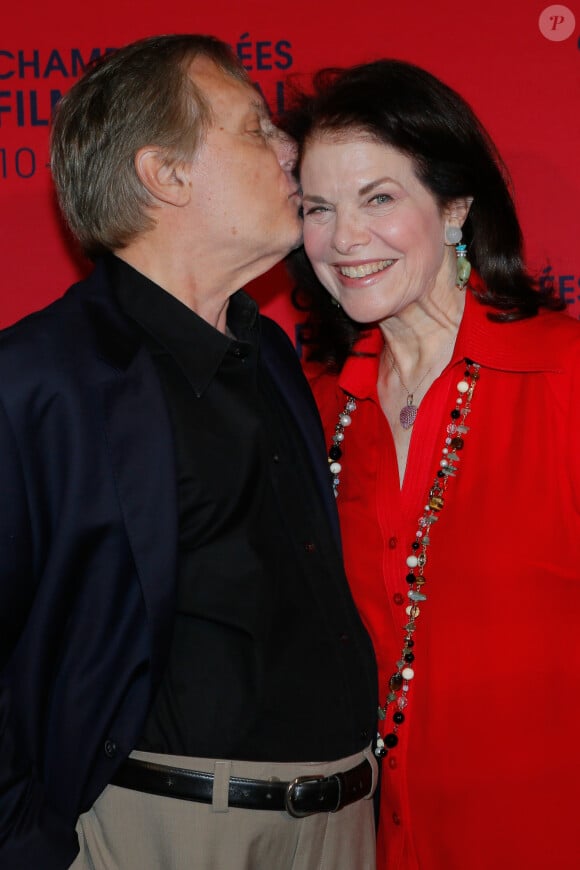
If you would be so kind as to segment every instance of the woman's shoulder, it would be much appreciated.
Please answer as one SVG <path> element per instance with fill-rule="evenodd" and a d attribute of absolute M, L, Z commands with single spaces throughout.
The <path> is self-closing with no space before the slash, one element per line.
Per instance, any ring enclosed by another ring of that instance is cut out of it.
<path fill-rule="evenodd" d="M 473 303 L 466 312 L 466 327 L 462 335 L 467 353 L 481 363 L 495 368 L 516 371 L 550 371 L 562 373 L 576 365 L 580 355 L 580 321 L 565 312 L 542 309 L 532 317 L 502 322 L 497 320 L 497 311 L 486 306 Z"/>
<path fill-rule="evenodd" d="M 577 358 L 580 353 L 580 321 L 569 314 L 564 312 L 541 310 L 537 315 L 529 320 L 520 321 L 522 330 L 528 332 L 528 340 L 538 351 L 543 356 L 549 356 L 556 367 L 566 367 L 566 362 Z"/>

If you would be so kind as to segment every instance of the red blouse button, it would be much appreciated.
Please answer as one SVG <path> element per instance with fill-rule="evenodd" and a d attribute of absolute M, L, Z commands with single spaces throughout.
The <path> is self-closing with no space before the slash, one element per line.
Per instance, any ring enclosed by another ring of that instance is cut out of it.
<path fill-rule="evenodd" d="M 405 602 L 405 598 L 402 593 L 398 592 L 393 595 L 393 600 L 395 604 L 400 606 L 401 605 Z"/>
<path fill-rule="evenodd" d="M 388 541 L 388 545 L 390 549 L 394 549 L 397 547 L 397 543 L 398 543 L 397 539 L 395 536 L 391 536 Z"/>
<path fill-rule="evenodd" d="M 392 817 L 393 823 L 398 826 L 401 825 L 401 820 L 397 812 L 393 812 Z"/>
<path fill-rule="evenodd" d="M 388 760 L 388 766 L 392 769 L 396 769 L 397 767 L 397 760 L 395 756 L 391 755 L 389 755 Z"/>

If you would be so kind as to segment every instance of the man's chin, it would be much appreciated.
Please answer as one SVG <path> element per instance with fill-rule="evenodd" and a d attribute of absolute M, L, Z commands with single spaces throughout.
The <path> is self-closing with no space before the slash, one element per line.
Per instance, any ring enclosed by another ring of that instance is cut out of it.
<path fill-rule="evenodd" d="M 289 246 L 287 251 L 287 255 L 298 248 L 303 244 L 303 228 L 302 221 L 300 220 L 292 236 L 292 240 Z"/>
<path fill-rule="evenodd" d="M 296 250 L 302 246 L 303 242 L 303 236 L 301 231 L 298 237 L 297 237 L 295 241 L 289 249 L 287 253 L 288 254 L 292 253 L 292 251 Z"/>

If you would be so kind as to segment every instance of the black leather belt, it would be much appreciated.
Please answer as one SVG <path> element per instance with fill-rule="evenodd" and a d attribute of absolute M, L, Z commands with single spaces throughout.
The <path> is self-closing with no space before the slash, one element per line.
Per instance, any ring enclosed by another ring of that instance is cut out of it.
<path fill-rule="evenodd" d="M 302 776 L 290 781 L 282 782 L 275 779 L 265 781 L 234 777 L 229 778 L 229 806 L 253 809 L 285 811 L 297 819 L 321 812 L 336 812 L 344 807 L 369 795 L 372 787 L 372 769 L 370 763 L 366 760 L 352 769 L 325 777 L 320 775 Z M 126 788 L 154 794 L 205 803 L 212 803 L 214 775 L 207 773 L 172 767 L 129 758 L 123 764 L 112 779 L 112 784 Z"/>

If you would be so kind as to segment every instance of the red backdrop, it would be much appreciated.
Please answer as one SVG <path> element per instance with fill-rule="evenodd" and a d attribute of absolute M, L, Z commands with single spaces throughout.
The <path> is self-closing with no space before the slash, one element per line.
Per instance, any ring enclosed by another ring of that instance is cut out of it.
<path fill-rule="evenodd" d="M 14 3 L 3 11 L 0 38 L 0 246 L 2 277 L 0 325 L 5 325 L 52 300 L 89 268 L 69 243 L 56 215 L 47 165 L 48 124 L 52 102 L 67 89 L 91 56 L 149 34 L 176 32 L 211 32 L 232 44 L 274 110 L 285 104 L 287 76 L 305 76 L 320 66 L 350 64 L 388 55 L 421 64 L 466 96 L 494 137 L 511 171 L 526 240 L 528 264 L 541 278 L 552 280 L 574 316 L 580 317 L 580 257 L 577 214 L 580 201 L 580 4 L 575 0 L 563 6 L 535 0 L 480 0 L 479 4 L 461 4 L 454 0 L 359 0 L 355 3 L 338 0 L 297 0 L 283 6 L 264 0 L 215 0 L 202 6 L 179 0 L 129 2 L 121 0 L 100 0 L 87 9 L 74 0 L 35 0 L 23 5 Z M 287 298 L 288 283 L 282 266 L 267 279 L 259 279 L 252 288 L 264 310 L 292 332 L 294 319 Z"/>

